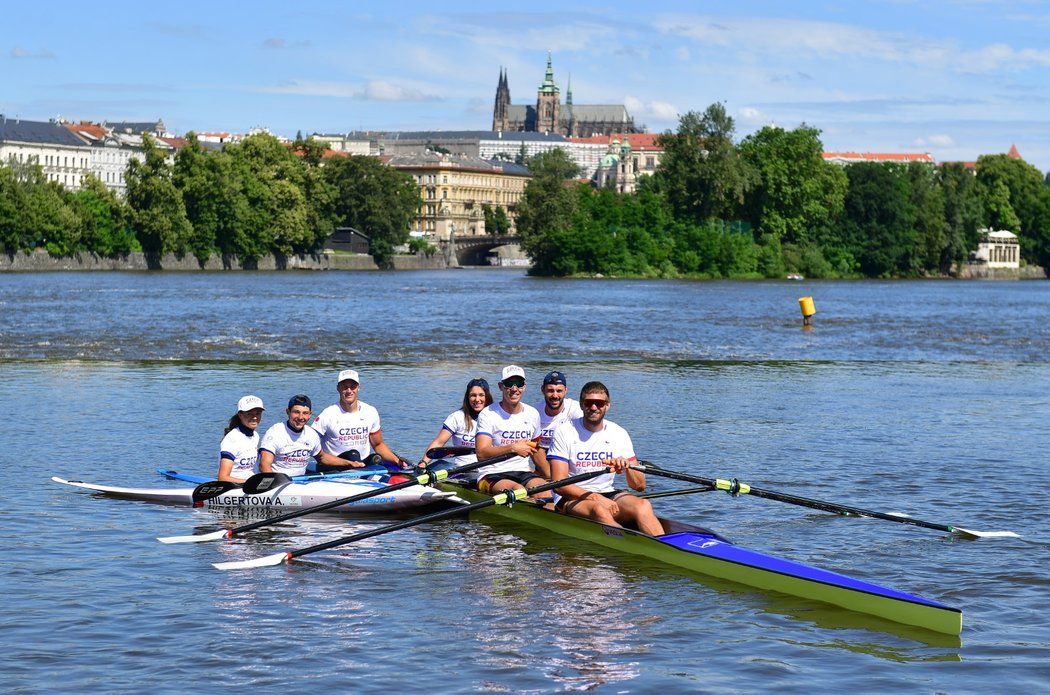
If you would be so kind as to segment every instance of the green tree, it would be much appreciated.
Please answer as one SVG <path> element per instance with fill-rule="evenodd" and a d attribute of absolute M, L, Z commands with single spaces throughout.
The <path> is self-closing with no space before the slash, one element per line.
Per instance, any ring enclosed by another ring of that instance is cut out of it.
<path fill-rule="evenodd" d="M 909 202 L 909 188 L 905 168 L 892 164 L 863 162 L 847 166 L 849 186 L 844 202 L 843 239 L 850 253 L 857 258 L 861 272 L 868 276 L 886 277 L 909 272 L 916 242 L 914 227 L 914 212 Z"/>
<path fill-rule="evenodd" d="M 216 248 L 223 203 L 223 193 L 216 180 L 210 160 L 212 156 L 205 152 L 195 134 L 191 131 L 187 136 L 187 143 L 176 155 L 172 173 L 172 181 L 181 194 L 187 217 L 192 229 L 188 243 L 190 250 L 202 265 L 208 260 Z"/>
<path fill-rule="evenodd" d="M 82 179 L 81 188 L 70 196 L 70 205 L 76 214 L 79 221 L 80 231 L 80 242 L 82 249 L 107 257 L 125 256 L 132 251 L 141 249 L 129 225 L 129 212 L 124 202 L 111 190 L 97 178 L 89 175 Z"/>
<path fill-rule="evenodd" d="M 522 238 L 521 247 L 533 262 L 529 273 L 540 275 L 569 275 L 577 272 L 579 265 L 576 258 L 570 251 L 573 241 L 574 218 L 579 204 L 579 193 L 575 190 L 578 185 L 567 181 L 559 167 L 547 167 L 540 165 L 533 173 L 533 177 L 527 185 L 517 209 L 517 231 Z"/>
<path fill-rule="evenodd" d="M 657 140 L 664 149 L 660 166 L 654 176 L 659 179 L 658 188 L 663 191 L 677 218 L 703 222 L 710 219 L 734 219 L 747 193 L 758 180 L 754 170 L 741 156 L 732 139 L 734 130 L 733 119 L 727 115 L 724 105 L 715 102 L 702 113 L 689 112 L 682 116 L 676 133 L 666 133 Z"/>
<path fill-rule="evenodd" d="M 938 184 L 943 196 L 946 231 L 945 245 L 942 251 L 939 266 L 941 273 L 948 273 L 953 265 L 966 260 L 970 251 L 976 249 L 980 230 L 984 225 L 984 212 L 975 176 L 960 162 L 941 164 L 937 174 Z"/>
<path fill-rule="evenodd" d="M 527 159 L 525 164 L 534 178 L 547 176 L 563 180 L 574 180 L 580 175 L 580 168 L 571 158 L 567 152 L 561 148 L 555 148 L 546 152 L 540 153 Z"/>
<path fill-rule="evenodd" d="M 186 251 L 192 228 L 187 218 L 182 198 L 172 180 L 171 167 L 167 164 L 164 152 L 157 148 L 152 138 L 147 134 L 143 134 L 143 160 L 135 159 L 130 160 L 126 175 L 126 198 L 130 211 L 131 225 L 144 252 L 156 257 L 169 252 L 180 254 Z"/>
<path fill-rule="evenodd" d="M 340 226 L 354 227 L 370 237 L 370 252 L 380 266 L 389 266 L 394 247 L 407 242 L 409 229 L 421 203 L 419 188 L 411 176 L 384 165 L 374 158 L 362 156 L 350 156 L 342 158 L 331 158 L 322 170 L 324 180 L 330 185 L 333 192 L 333 204 L 334 218 Z"/>
<path fill-rule="evenodd" d="M 914 213 L 914 228 L 916 236 L 916 244 L 908 271 L 918 273 L 948 272 L 941 266 L 948 242 L 948 232 L 945 217 L 945 206 L 943 193 L 938 185 L 936 173 L 932 165 L 921 162 L 910 162 L 906 167 L 909 195 L 909 203 Z"/>
<path fill-rule="evenodd" d="M 1042 172 L 1022 160 L 1000 154 L 980 156 L 977 161 L 977 179 L 984 198 L 988 222 L 997 229 L 1008 229 L 1018 233 L 1022 258 L 1045 266 L 1050 260 L 1050 227 L 1045 223 L 1048 216 L 1047 208 L 1050 204 Z"/>
<path fill-rule="evenodd" d="M 841 214 L 847 185 L 847 178 L 843 169 L 822 159 L 823 146 L 819 137 L 820 131 L 804 124 L 793 130 L 767 126 L 745 138 L 740 145 L 741 156 L 759 173 L 756 184 L 747 194 L 744 208 L 745 216 L 753 226 L 756 239 L 769 235 L 786 244 L 808 245 L 824 237 L 836 225 Z"/>

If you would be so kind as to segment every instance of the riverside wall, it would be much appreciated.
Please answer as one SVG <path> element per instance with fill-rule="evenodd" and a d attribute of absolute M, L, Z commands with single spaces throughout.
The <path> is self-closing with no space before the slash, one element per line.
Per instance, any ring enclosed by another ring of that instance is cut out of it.
<path fill-rule="evenodd" d="M 192 254 L 179 257 L 172 254 L 151 258 L 140 252 L 117 258 L 105 258 L 92 253 L 81 253 L 66 257 L 51 257 L 44 249 L 31 252 L 0 253 L 0 272 L 81 271 L 136 271 L 155 270 L 178 271 L 267 270 L 352 270 L 359 271 L 379 269 L 371 256 L 364 254 L 325 253 L 276 257 L 270 254 L 245 268 L 236 258 L 214 256 L 202 265 Z M 448 267 L 446 260 L 439 253 L 429 257 L 418 255 L 397 255 L 392 258 L 393 270 L 443 269 Z"/>

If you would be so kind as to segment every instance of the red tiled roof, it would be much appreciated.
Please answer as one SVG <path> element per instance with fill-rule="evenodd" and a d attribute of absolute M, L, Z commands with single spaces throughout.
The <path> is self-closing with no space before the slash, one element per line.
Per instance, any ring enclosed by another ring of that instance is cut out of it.
<path fill-rule="evenodd" d="M 1007 156 L 1011 158 L 1020 160 L 1022 158 L 1015 144 L 1012 144 Z"/>
<path fill-rule="evenodd" d="M 934 163 L 933 157 L 928 153 L 904 153 L 882 152 L 865 152 L 842 151 L 838 152 L 823 152 L 824 159 L 840 159 L 862 161 L 885 162 L 907 162 L 916 161 Z"/>
<path fill-rule="evenodd" d="M 185 146 L 188 142 L 187 138 L 177 137 L 157 137 L 158 140 L 165 143 L 173 148 L 173 149 L 178 150 Z"/>
<path fill-rule="evenodd" d="M 68 123 L 62 124 L 66 129 L 75 134 L 84 136 L 96 140 L 100 140 L 104 138 L 106 134 L 106 129 L 102 126 L 98 124 L 87 122 L 83 122 L 76 124 Z"/>
<path fill-rule="evenodd" d="M 633 150 L 663 150 L 656 142 L 661 134 L 651 133 L 631 133 L 627 134 L 599 135 L 582 138 L 573 137 L 567 139 L 571 142 L 589 144 L 609 144 L 614 140 L 622 142 L 626 140 Z"/>

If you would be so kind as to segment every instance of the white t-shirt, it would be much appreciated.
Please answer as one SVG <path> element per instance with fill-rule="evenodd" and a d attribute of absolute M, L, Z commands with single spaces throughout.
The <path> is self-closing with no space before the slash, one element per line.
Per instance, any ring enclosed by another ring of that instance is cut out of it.
<path fill-rule="evenodd" d="M 270 427 L 263 436 L 259 449 L 267 451 L 273 454 L 272 470 L 291 476 L 304 475 L 310 461 L 321 449 L 318 433 L 306 425 L 299 433 L 288 427 L 287 422 L 280 422 Z"/>
<path fill-rule="evenodd" d="M 467 417 L 461 409 L 453 412 L 445 419 L 442 428 L 452 434 L 447 445 L 458 447 L 474 447 L 478 425 L 475 419 Z M 467 454 L 449 458 L 457 467 L 475 462 L 477 458 L 475 454 Z M 464 474 L 473 477 L 477 471 L 472 471 Z M 469 432 L 467 428 L 468 422 L 470 426 Z"/>
<path fill-rule="evenodd" d="M 629 434 L 623 428 L 607 420 L 603 422 L 603 429 L 597 432 L 592 432 L 585 427 L 583 418 L 577 418 L 559 426 L 555 432 L 551 446 L 547 454 L 548 460 L 558 460 L 568 462 L 570 476 L 589 472 L 606 467 L 606 460 L 621 457 L 632 461 L 637 460 Z M 614 474 L 610 472 L 577 484 L 581 487 L 590 491 L 602 493 L 614 491 Z"/>
<path fill-rule="evenodd" d="M 380 416 L 375 407 L 361 401 L 357 401 L 358 408 L 352 412 L 345 411 L 339 402 L 326 408 L 316 417 L 311 426 L 320 436 L 323 451 L 336 456 L 355 448 L 360 455 L 360 460 L 364 460 L 372 453 L 370 435 L 381 430 Z"/>
<path fill-rule="evenodd" d="M 225 435 L 220 445 L 220 463 L 223 458 L 232 460 L 233 464 L 230 476 L 239 480 L 244 480 L 258 472 L 258 451 L 260 439 L 258 432 L 252 431 L 249 437 L 241 427 L 236 427 Z"/>
<path fill-rule="evenodd" d="M 534 407 L 521 403 L 521 411 L 513 414 L 507 413 L 497 401 L 485 408 L 479 415 L 476 435 L 487 435 L 491 437 L 493 445 L 497 447 L 519 441 L 535 441 L 539 435 L 539 413 Z M 507 460 L 478 469 L 473 473 L 479 478 L 489 474 L 515 471 L 532 472 L 531 458 L 515 456 Z"/>
<path fill-rule="evenodd" d="M 583 413 L 579 402 L 566 396 L 563 400 L 562 410 L 557 414 L 553 416 L 547 414 L 545 406 L 539 408 L 540 420 L 540 441 L 539 446 L 545 449 L 549 449 L 551 444 L 554 432 L 558 426 L 572 419 L 582 417 Z"/>

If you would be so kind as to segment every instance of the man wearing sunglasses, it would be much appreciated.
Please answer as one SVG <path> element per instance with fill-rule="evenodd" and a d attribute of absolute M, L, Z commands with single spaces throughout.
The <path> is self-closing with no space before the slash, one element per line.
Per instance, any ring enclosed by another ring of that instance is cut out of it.
<path fill-rule="evenodd" d="M 557 488 L 556 492 L 560 497 L 555 505 L 559 511 L 595 520 L 611 526 L 631 526 L 649 535 L 662 535 L 664 531 L 649 502 L 614 486 L 615 474 L 623 472 L 630 488 L 642 492 L 646 486 L 644 474 L 627 467 L 637 461 L 632 442 L 626 430 L 605 418 L 611 404 L 610 392 L 601 382 L 593 381 L 584 385 L 579 396 L 584 416 L 560 425 L 555 432 L 547 457 L 551 467 L 551 480 L 558 480 L 569 476 L 607 468 L 609 472 L 578 484 Z"/>
<path fill-rule="evenodd" d="M 502 395 L 501 400 L 486 407 L 478 416 L 475 446 L 477 459 L 485 459 L 511 452 L 517 455 L 505 461 L 478 469 L 478 490 L 489 494 L 542 484 L 546 481 L 533 471 L 533 463 L 539 464 L 536 442 L 539 436 L 539 414 L 536 409 L 522 402 L 526 382 L 524 370 L 515 364 L 502 369 L 502 379 L 497 383 Z M 541 475 L 545 475 L 549 472 L 539 468 Z"/>

